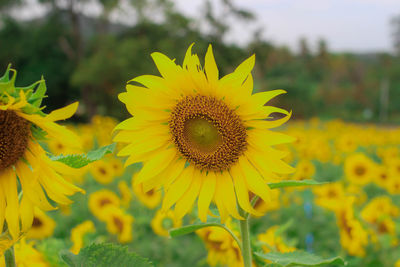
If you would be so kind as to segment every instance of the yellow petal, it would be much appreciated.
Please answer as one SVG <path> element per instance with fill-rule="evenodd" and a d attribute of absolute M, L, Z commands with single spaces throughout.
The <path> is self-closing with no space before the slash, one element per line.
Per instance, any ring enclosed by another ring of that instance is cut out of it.
<path fill-rule="evenodd" d="M 188 166 L 176 180 L 168 189 L 165 194 L 162 206 L 162 211 L 166 211 L 171 208 L 186 191 L 189 187 L 193 179 L 194 167 L 190 166 Z"/>
<path fill-rule="evenodd" d="M 199 193 L 201 187 L 202 181 L 202 174 L 198 171 L 194 171 L 193 176 L 192 182 L 189 188 L 181 198 L 176 203 L 174 211 L 177 218 L 177 219 L 181 219 L 185 214 L 189 212 Z"/>
<path fill-rule="evenodd" d="M 172 161 L 175 157 L 176 153 L 176 149 L 168 149 L 160 152 L 148 161 L 143 164 L 143 168 L 141 170 L 138 174 L 135 180 L 135 184 L 138 184 L 143 182 L 157 175 L 163 171 Z"/>
<path fill-rule="evenodd" d="M 209 172 L 207 176 L 203 176 L 203 181 L 198 200 L 198 214 L 201 221 L 205 222 L 207 221 L 207 217 L 209 206 L 214 196 L 216 184 L 216 177 L 214 173 L 215 172 Z"/>
<path fill-rule="evenodd" d="M 226 208 L 230 215 L 237 219 L 241 220 L 245 219 L 238 213 L 237 206 L 237 202 L 231 177 L 227 171 L 225 171 L 221 174 L 217 174 L 217 187 L 219 187 L 223 188 L 221 191 L 222 200 Z"/>
<path fill-rule="evenodd" d="M 6 200 L 5 218 L 8 226 L 9 231 L 11 235 L 14 239 L 18 238 L 20 233 L 19 216 L 19 202 L 17 188 L 17 181 L 15 173 L 13 168 L 8 168 L 4 170 L 3 169 L 0 178 L 0 182 L 3 189 L 3 193 L 5 194 Z"/>
<path fill-rule="evenodd" d="M 205 63 L 204 67 L 206 75 L 207 75 L 207 79 L 212 85 L 216 85 L 217 82 L 219 77 L 219 73 L 217 65 L 215 61 L 213 53 L 211 44 L 210 44 L 206 53 L 205 58 Z"/>
<path fill-rule="evenodd" d="M 75 102 L 63 108 L 58 109 L 53 111 L 49 114 L 46 116 L 48 120 L 55 121 L 64 120 L 69 118 L 73 116 L 78 108 L 79 102 Z"/>

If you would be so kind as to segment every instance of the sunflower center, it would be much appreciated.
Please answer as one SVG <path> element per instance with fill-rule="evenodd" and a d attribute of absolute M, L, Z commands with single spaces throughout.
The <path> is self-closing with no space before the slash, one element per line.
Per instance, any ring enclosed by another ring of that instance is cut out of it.
<path fill-rule="evenodd" d="M 26 149 L 28 144 L 29 133 L 29 122 L 22 118 L 17 115 L 14 111 L 6 110 L 0 110 L 0 171 L 1 171 L 16 163 L 23 155 Z"/>
<path fill-rule="evenodd" d="M 356 166 L 355 171 L 356 175 L 361 176 L 365 174 L 366 172 L 366 170 L 364 166 L 358 165 L 360 166 Z"/>
<path fill-rule="evenodd" d="M 223 101 L 211 96 L 196 95 L 194 96 L 187 96 L 178 102 L 172 111 L 169 125 L 175 145 L 182 155 L 190 163 L 203 170 L 214 171 L 221 171 L 226 170 L 236 162 L 246 149 L 247 145 L 246 139 L 247 135 L 246 130 L 241 120 L 234 110 L 230 109 Z"/>
<path fill-rule="evenodd" d="M 33 228 L 38 228 L 42 226 L 43 224 L 41 220 L 39 218 L 35 217 L 34 217 L 32 225 Z"/>

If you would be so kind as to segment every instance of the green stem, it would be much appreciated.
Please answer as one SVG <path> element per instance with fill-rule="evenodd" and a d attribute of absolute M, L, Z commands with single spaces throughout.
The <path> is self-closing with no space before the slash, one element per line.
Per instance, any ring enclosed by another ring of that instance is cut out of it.
<path fill-rule="evenodd" d="M 242 251 L 241 249 L 244 265 L 244 267 L 251 267 L 252 265 L 252 254 L 250 240 L 249 221 L 249 217 L 247 213 L 245 212 L 239 207 L 239 211 L 240 215 L 244 218 L 244 220 L 240 220 L 239 219 L 242 242 Z"/>
<path fill-rule="evenodd" d="M 14 254 L 14 250 L 13 246 L 6 250 L 4 254 L 5 258 L 5 266 L 8 267 L 16 267 L 15 257 Z"/>

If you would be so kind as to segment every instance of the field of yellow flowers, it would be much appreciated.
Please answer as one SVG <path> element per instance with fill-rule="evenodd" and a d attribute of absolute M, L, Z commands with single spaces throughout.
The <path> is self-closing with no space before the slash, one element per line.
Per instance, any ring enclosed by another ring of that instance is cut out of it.
<path fill-rule="evenodd" d="M 328 257 L 339 254 L 348 262 L 348 266 L 400 266 L 399 230 L 400 226 L 400 155 L 398 145 L 400 141 L 400 128 L 348 123 L 338 120 L 323 122 L 316 118 L 309 121 L 292 121 L 283 131 L 296 137 L 296 142 L 280 147 L 289 153 L 285 160 L 296 167 L 296 172 L 286 178 L 295 180 L 312 179 L 329 183 L 312 187 L 298 187 L 273 191 L 272 202 L 267 204 L 260 200 L 254 207 L 265 215 L 250 225 L 256 238 L 251 242 L 261 251 L 268 252 L 272 251 L 289 252 L 302 249 Z M 132 181 L 142 164 L 136 164 L 124 170 L 123 161 L 114 154 L 109 154 L 102 159 L 87 166 L 70 175 L 68 179 L 86 190 L 86 195 L 79 194 L 74 197 L 74 204 L 61 206 L 59 210 L 44 213 L 40 209 L 35 210 L 33 226 L 23 241 L 15 246 L 16 262 L 22 266 L 67 266 L 58 258 L 58 251 L 67 250 L 78 254 L 81 248 L 95 242 L 110 242 L 128 245 L 131 250 L 149 259 L 158 266 L 241 266 L 239 249 L 231 236 L 221 228 L 216 227 L 204 228 L 191 235 L 173 239 L 169 238 L 168 230 L 195 220 L 196 215 L 194 211 L 182 219 L 175 219 L 173 212 L 163 213 L 158 210 L 161 204 L 161 191 L 153 190 L 144 193 L 143 188 L 133 185 Z M 84 152 L 112 143 L 110 133 L 118 123 L 114 118 L 97 116 L 89 124 L 67 126 L 79 135 L 84 144 L 84 151 L 65 151 L 63 142 L 50 140 L 46 144 L 49 151 L 55 154 Z M 233 231 L 238 232 L 238 226 L 229 220 L 226 225 Z"/>
<path fill-rule="evenodd" d="M 130 266 L 141 267 L 160 266 L 226 266 L 230 267 L 275 266 L 400 266 L 400 149 L 400 127 L 349 123 L 338 120 L 325 121 L 315 118 L 308 121 L 288 121 L 292 112 L 264 104 L 285 91 L 277 90 L 253 93 L 252 70 L 256 57 L 250 56 L 231 73 L 220 79 L 210 45 L 205 57 L 204 70 L 189 46 L 182 67 L 161 53 L 153 53 L 152 57 L 162 76 L 142 75 L 131 80 L 142 85 L 128 84 L 125 92 L 118 96 L 132 116 L 121 123 L 110 117 L 94 116 L 89 124 L 59 124 L 55 122 L 70 118 L 77 110 L 78 102 L 46 114 L 40 104 L 47 91 L 43 80 L 23 88 L 15 86 L 16 71 L 8 68 L 6 75 L 0 78 L 0 254 L 0 266 L 12 267 L 39 266 L 83 266 L 87 267 Z M 280 118 L 272 119 L 270 114 L 281 114 Z"/>

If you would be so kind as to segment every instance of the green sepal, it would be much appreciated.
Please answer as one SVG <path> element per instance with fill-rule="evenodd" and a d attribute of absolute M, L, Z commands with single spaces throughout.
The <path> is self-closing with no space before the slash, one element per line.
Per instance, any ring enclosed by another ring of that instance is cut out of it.
<path fill-rule="evenodd" d="M 343 266 L 347 263 L 340 257 L 336 257 L 325 259 L 321 257 L 314 254 L 303 251 L 293 251 L 295 252 L 282 253 L 278 252 L 262 253 L 255 252 L 254 254 L 257 258 L 270 261 L 275 266 L 289 267 L 290 266 L 320 266 L 330 264 L 330 265 Z"/>
<path fill-rule="evenodd" d="M 300 181 L 294 180 L 289 180 L 285 181 L 281 181 L 276 183 L 268 183 L 268 186 L 272 189 L 282 188 L 289 187 L 302 186 L 306 186 L 319 185 L 326 184 L 326 182 L 320 182 L 313 180 L 304 180 Z"/>
<path fill-rule="evenodd" d="M 128 251 L 128 247 L 124 246 L 106 243 L 101 244 L 93 244 L 82 249 L 78 255 L 76 255 L 67 250 L 60 252 L 60 257 L 68 266 L 73 267 L 79 267 L 83 266 L 88 267 L 108 267 L 112 266 L 127 267 L 131 266 L 140 267 L 153 267 L 154 265 L 147 259 L 140 256 L 135 253 Z"/>
<path fill-rule="evenodd" d="M 43 76 L 40 81 L 35 82 L 28 86 L 24 87 L 16 87 L 15 83 L 17 75 L 17 71 L 11 68 L 11 63 L 7 68 L 5 73 L 0 79 L 0 102 L 7 104 L 10 96 L 16 99 L 16 102 L 18 102 L 20 97 L 20 92 L 23 91 L 27 101 L 27 105 L 21 108 L 24 113 L 31 114 L 38 114 L 44 117 L 46 114 L 42 112 L 43 107 L 40 107 L 41 104 L 47 90 Z"/>
<path fill-rule="evenodd" d="M 82 153 L 83 154 L 62 155 L 56 156 L 50 156 L 50 158 L 54 161 L 58 161 L 63 163 L 73 168 L 81 168 L 91 163 L 101 159 L 106 155 L 111 153 L 115 150 L 116 144 L 114 143 L 100 148 L 96 150 L 91 151 L 86 154 Z"/>

